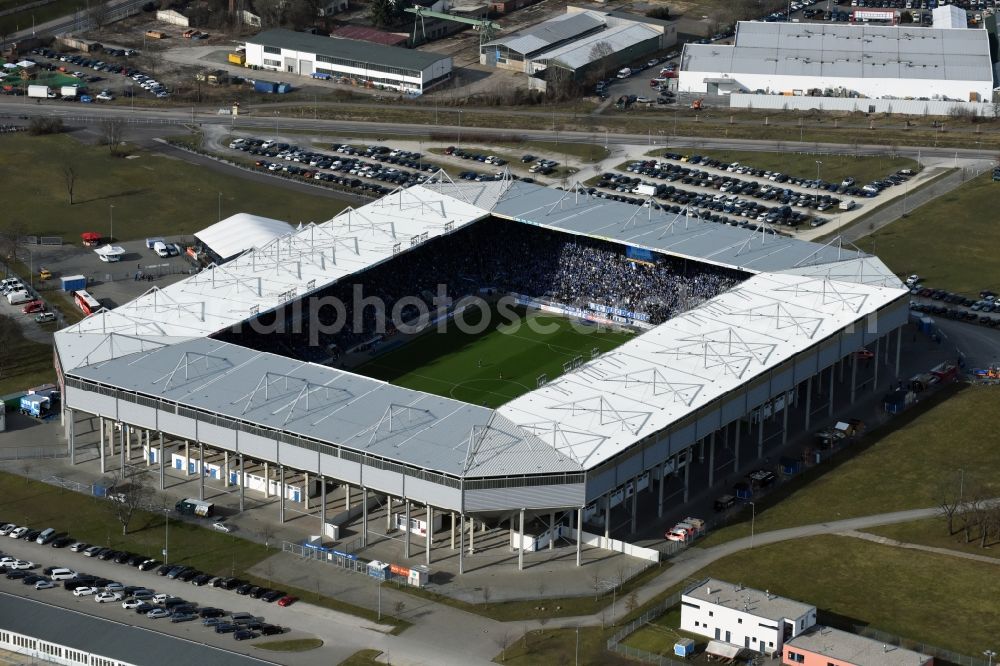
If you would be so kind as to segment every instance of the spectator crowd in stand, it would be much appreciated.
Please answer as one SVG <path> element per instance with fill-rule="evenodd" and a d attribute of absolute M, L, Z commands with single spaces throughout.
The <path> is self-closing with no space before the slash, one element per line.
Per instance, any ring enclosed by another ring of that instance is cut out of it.
<path fill-rule="evenodd" d="M 260 320 L 258 325 L 243 324 L 216 336 L 245 346 L 327 364 L 341 355 L 394 332 L 398 324 L 411 322 L 422 313 L 415 300 L 433 315 L 441 306 L 439 296 L 443 290 L 450 302 L 489 291 L 497 294 L 516 293 L 585 309 L 592 303 L 636 313 L 635 318 L 656 325 L 729 289 L 746 277 L 740 272 L 655 254 L 650 261 L 638 261 L 627 256 L 625 246 L 524 224 L 489 218 L 428 242 L 332 286 L 303 302 L 301 308 L 287 308 Z M 359 326 L 354 322 L 358 295 L 368 301 L 361 309 Z M 321 305 L 332 297 L 344 305 L 342 309 Z M 381 309 L 366 304 L 380 301 Z M 403 297 L 409 303 L 397 307 Z"/>

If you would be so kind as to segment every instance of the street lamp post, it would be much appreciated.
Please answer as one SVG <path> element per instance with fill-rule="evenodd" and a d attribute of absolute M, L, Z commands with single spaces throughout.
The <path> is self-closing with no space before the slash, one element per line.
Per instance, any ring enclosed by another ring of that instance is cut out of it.
<path fill-rule="evenodd" d="M 113 228 L 113 213 L 114 205 L 110 203 L 109 207 L 110 233 L 109 242 L 114 239 Z"/>
<path fill-rule="evenodd" d="M 819 160 L 815 160 L 816 166 L 816 180 L 819 181 L 820 179 L 820 167 L 822 166 L 823 162 Z"/>
<path fill-rule="evenodd" d="M 169 509 L 164 506 L 165 528 L 165 543 L 163 551 L 164 565 L 169 563 L 168 555 L 169 549 L 168 545 L 169 543 Z"/>
<path fill-rule="evenodd" d="M 277 140 L 278 136 L 277 136 L 279 131 L 278 127 L 279 121 L 279 112 L 275 110 L 274 114 L 275 120 L 275 139 Z"/>
<path fill-rule="evenodd" d="M 457 143 L 458 147 L 461 147 L 461 142 L 462 120 L 462 110 L 458 110 L 459 120 L 458 128 Z"/>
<path fill-rule="evenodd" d="M 755 503 L 751 501 L 750 503 L 752 510 L 751 530 L 750 541 L 750 549 L 753 549 L 754 540 L 755 516 Z"/>
<path fill-rule="evenodd" d="M 221 208 L 222 194 L 220 191 L 218 194 L 218 221 L 221 221 Z"/>
<path fill-rule="evenodd" d="M 988 649 L 983 652 L 984 656 L 987 656 L 988 660 L 988 666 L 992 666 L 994 657 L 997 657 L 997 652 L 990 649 Z"/>

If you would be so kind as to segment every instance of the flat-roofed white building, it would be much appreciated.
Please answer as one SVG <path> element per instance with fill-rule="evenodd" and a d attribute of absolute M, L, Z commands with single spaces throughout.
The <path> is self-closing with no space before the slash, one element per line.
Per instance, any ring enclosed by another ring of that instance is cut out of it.
<path fill-rule="evenodd" d="M 681 630 L 693 633 L 766 654 L 780 653 L 785 642 L 799 635 L 816 624 L 817 607 L 763 591 L 716 579 L 708 579 L 687 590 L 682 596 Z"/>
<path fill-rule="evenodd" d="M 320 74 L 353 80 L 359 84 L 385 87 L 405 92 L 421 94 L 431 86 L 450 78 L 454 61 L 448 56 L 348 39 L 339 39 L 281 29 L 264 31 L 246 41 L 246 64 L 270 71 L 306 76 Z"/>
<path fill-rule="evenodd" d="M 987 30 L 927 28 L 914 26 L 827 25 L 799 23 L 739 22 L 733 45 L 709 44 L 687 44 L 682 54 L 678 90 L 697 93 L 761 92 L 778 95 L 825 95 L 853 97 L 972 101 L 991 100 L 994 79 Z"/>

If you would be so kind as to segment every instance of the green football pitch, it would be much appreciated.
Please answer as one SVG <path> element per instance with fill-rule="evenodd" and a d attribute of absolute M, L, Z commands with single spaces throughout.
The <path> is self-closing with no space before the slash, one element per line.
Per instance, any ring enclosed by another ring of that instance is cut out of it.
<path fill-rule="evenodd" d="M 491 313 L 491 325 L 481 332 L 464 332 L 451 321 L 444 332 L 432 330 L 393 350 L 379 356 L 356 369 L 358 373 L 400 386 L 448 397 L 473 404 L 495 407 L 537 387 L 539 376 L 545 374 L 550 381 L 564 373 L 564 365 L 578 357 L 589 361 L 594 349 L 605 353 L 632 338 L 633 334 L 582 323 L 562 317 L 534 312 L 526 314 L 522 311 L 516 325 Z M 465 318 L 471 327 L 482 321 L 474 314 Z"/>

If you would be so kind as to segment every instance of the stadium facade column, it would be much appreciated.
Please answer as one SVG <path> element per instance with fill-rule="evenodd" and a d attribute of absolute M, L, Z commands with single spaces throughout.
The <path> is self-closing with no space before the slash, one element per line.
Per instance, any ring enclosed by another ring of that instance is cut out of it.
<path fill-rule="evenodd" d="M 189 477 L 190 473 L 190 446 L 188 440 L 184 440 L 184 475 Z"/>
<path fill-rule="evenodd" d="M 68 451 L 70 458 L 70 463 L 76 465 L 75 448 L 75 411 L 71 408 L 66 408 L 66 428 Z"/>
<path fill-rule="evenodd" d="M 392 496 L 387 494 L 386 497 L 386 527 L 385 527 L 387 534 L 392 528 L 391 524 L 392 510 Z"/>
<path fill-rule="evenodd" d="M 229 460 L 229 450 L 224 450 L 224 462 L 222 476 L 223 478 L 224 488 L 228 488 L 229 484 L 229 471 L 230 467 Z"/>
<path fill-rule="evenodd" d="M 878 390 L 878 382 L 881 345 L 881 337 L 878 337 L 875 342 L 874 368 L 873 385 L 872 390 L 874 392 Z"/>
<path fill-rule="evenodd" d="M 310 489 L 309 480 L 309 476 L 308 472 L 304 472 L 303 495 L 304 511 L 310 511 L 309 501 Z"/>
<path fill-rule="evenodd" d="M 657 494 L 658 492 L 657 507 L 657 516 L 662 519 L 663 511 L 663 497 L 665 481 L 665 466 L 663 462 L 659 466 L 659 470 L 657 486 L 658 487 Z"/>
<path fill-rule="evenodd" d="M 758 428 L 757 455 L 758 460 L 763 458 L 764 440 L 764 424 L 765 418 L 763 412 L 763 404 L 758 409 L 758 419 L 757 424 Z"/>
<path fill-rule="evenodd" d="M 810 428 L 811 414 L 812 386 L 813 376 L 811 375 L 807 378 L 806 389 L 805 418 L 804 427 L 807 432 Z"/>
<path fill-rule="evenodd" d="M 611 513 L 611 506 L 610 502 L 611 498 L 611 491 L 609 491 L 605 498 L 605 538 L 610 539 Z"/>
<path fill-rule="evenodd" d="M 465 536 L 465 517 L 464 513 L 460 513 L 459 537 L 459 547 L 458 551 L 459 569 L 459 574 L 464 574 L 464 554 L 465 546 L 464 542 Z"/>
<path fill-rule="evenodd" d="M 548 546 L 548 550 L 553 550 L 554 546 L 554 542 L 556 537 L 555 522 L 555 512 L 550 510 L 549 521 L 549 533 L 550 533 Z"/>
<path fill-rule="evenodd" d="M 856 393 L 857 363 L 857 353 L 852 353 L 850 387 L 850 404 L 854 405 Z"/>
<path fill-rule="evenodd" d="M 326 480 L 324 476 L 320 474 L 319 478 L 320 486 L 320 500 L 321 504 L 319 517 L 320 517 L 320 542 L 321 544 L 326 534 L 326 512 L 327 508 L 326 487 Z"/>
<path fill-rule="evenodd" d="M 278 467 L 279 482 L 278 486 L 279 500 L 279 522 L 284 524 L 285 520 L 285 470 L 283 465 L 279 464 Z"/>
<path fill-rule="evenodd" d="M 158 446 L 159 482 L 161 492 L 165 488 L 164 453 L 164 437 L 161 430 L 158 434 Z"/>
<path fill-rule="evenodd" d="M 632 482 L 632 490 L 630 524 L 630 533 L 635 534 L 637 530 L 637 508 L 638 482 L 639 476 L 637 475 Z"/>
<path fill-rule="evenodd" d="M 105 438 L 106 430 L 104 416 L 99 416 L 99 439 L 100 461 L 100 467 L 102 475 L 106 473 L 106 447 Z"/>
<path fill-rule="evenodd" d="M 782 414 L 782 446 L 786 445 L 788 440 L 788 413 L 790 409 L 790 404 L 789 406 L 788 401 L 786 398 Z"/>
<path fill-rule="evenodd" d="M 426 512 L 427 526 L 425 544 L 425 564 L 429 566 L 431 563 L 431 550 L 433 541 L 434 521 L 434 509 L 430 505 L 426 505 Z"/>
<path fill-rule="evenodd" d="M 699 464 L 703 464 L 705 457 L 705 438 L 702 438 L 699 442 Z"/>
<path fill-rule="evenodd" d="M 455 549 L 455 538 L 456 526 L 455 513 L 453 510 L 450 515 L 451 520 L 450 525 L 450 549 L 453 550 Z"/>
<path fill-rule="evenodd" d="M 709 459 L 708 482 L 708 487 L 711 488 L 714 484 L 715 460 L 715 443 L 716 431 L 713 431 L 709 438 Z"/>
<path fill-rule="evenodd" d="M 345 505 L 345 511 L 350 511 L 351 507 L 351 488 L 349 483 L 344 483 Z"/>
<path fill-rule="evenodd" d="M 126 448 L 126 442 L 128 429 L 124 423 L 121 423 L 120 434 L 120 449 L 119 453 L 120 461 L 120 469 L 121 477 L 123 480 L 125 476 Z"/>
<path fill-rule="evenodd" d="M 829 369 L 829 384 L 828 407 L 828 417 L 832 417 L 834 409 L 834 389 L 835 385 L 834 380 L 834 368 L 832 365 Z"/>
<path fill-rule="evenodd" d="M 408 559 L 410 556 L 410 538 L 411 530 L 410 515 L 411 503 L 409 499 L 405 499 L 405 513 L 404 536 L 404 558 Z"/>
<path fill-rule="evenodd" d="M 582 519 L 583 507 L 577 508 L 576 533 L 576 566 L 580 567 L 582 563 Z"/>
<path fill-rule="evenodd" d="M 469 518 L 469 552 L 468 550 L 469 555 L 474 554 L 474 551 L 475 520 L 471 515 Z"/>
<path fill-rule="evenodd" d="M 902 327 L 896 329 L 895 361 L 895 375 L 898 379 L 900 372 L 900 359 L 902 340 Z"/>
<path fill-rule="evenodd" d="M 690 477 L 690 468 L 693 462 L 693 457 L 692 450 L 690 447 L 687 451 L 685 458 L 685 464 L 683 482 L 684 482 L 683 495 L 683 502 L 686 503 L 689 501 L 689 493 L 690 487 L 689 483 Z"/>
<path fill-rule="evenodd" d="M 204 456 L 204 446 L 203 442 L 198 442 L 199 450 L 199 462 L 198 466 L 199 480 L 199 500 L 204 500 L 204 481 L 205 477 Z"/>
<path fill-rule="evenodd" d="M 264 483 L 264 496 L 267 500 L 270 496 L 270 481 L 269 466 L 267 461 L 263 461 Z"/>
<path fill-rule="evenodd" d="M 735 421 L 736 426 L 735 429 L 736 431 L 733 445 L 734 453 L 734 461 L 733 466 L 734 472 L 738 473 L 740 468 L 739 460 L 740 456 L 740 449 L 742 430 L 742 426 L 740 421 Z"/>
<path fill-rule="evenodd" d="M 362 516 L 362 546 L 367 548 L 368 524 L 368 491 L 366 487 L 360 486 L 359 488 L 361 492 Z"/>
<path fill-rule="evenodd" d="M 243 512 L 245 507 L 245 488 L 246 484 L 244 455 L 240 453 L 238 454 L 239 474 L 238 480 L 239 490 L 239 506 L 240 512 Z"/>
<path fill-rule="evenodd" d="M 524 536 L 524 532 L 525 512 L 523 508 L 519 512 L 519 528 L 518 532 L 519 536 L 518 547 L 518 571 L 523 571 Z"/>

